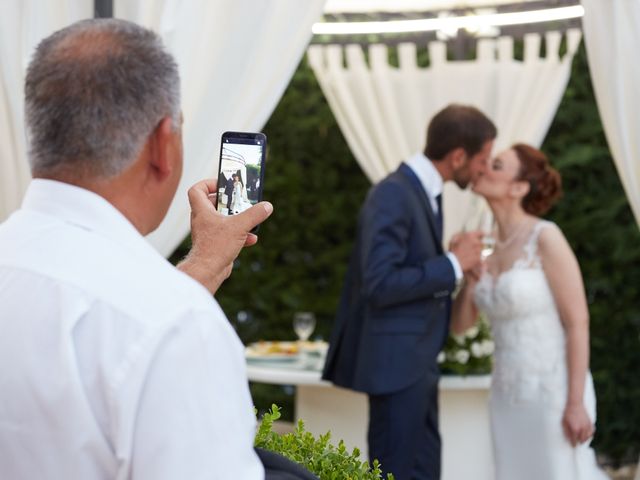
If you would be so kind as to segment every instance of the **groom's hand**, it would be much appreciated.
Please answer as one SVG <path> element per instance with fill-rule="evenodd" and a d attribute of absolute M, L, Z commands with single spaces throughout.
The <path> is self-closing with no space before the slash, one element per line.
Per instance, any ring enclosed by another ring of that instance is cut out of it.
<path fill-rule="evenodd" d="M 471 270 L 480 264 L 481 258 L 483 232 L 479 231 L 461 233 L 454 236 L 450 244 L 450 250 L 457 258 L 461 268 L 465 272 Z"/>

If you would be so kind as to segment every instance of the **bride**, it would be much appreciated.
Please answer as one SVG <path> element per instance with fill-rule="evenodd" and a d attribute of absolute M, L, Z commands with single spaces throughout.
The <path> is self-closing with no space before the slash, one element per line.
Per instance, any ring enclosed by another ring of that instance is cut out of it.
<path fill-rule="evenodd" d="M 474 185 L 474 191 L 486 199 L 493 212 L 497 225 L 495 250 L 479 271 L 469 274 L 454 304 L 452 315 L 452 329 L 459 334 L 472 326 L 480 309 L 490 321 L 496 346 L 490 404 L 490 415 L 497 480 L 579 480 L 608 478 L 598 468 L 589 442 L 595 430 L 595 394 L 589 368 L 589 345 L 588 310 L 579 265 L 565 237 L 555 224 L 539 219 L 561 195 L 561 178 L 540 151 L 520 143 L 491 160 L 486 172 Z"/>
<path fill-rule="evenodd" d="M 232 196 L 231 207 L 231 213 L 234 214 L 242 213 L 245 210 L 251 206 L 247 198 L 246 188 L 245 188 L 240 176 L 237 173 L 234 177 L 234 184 Z"/>

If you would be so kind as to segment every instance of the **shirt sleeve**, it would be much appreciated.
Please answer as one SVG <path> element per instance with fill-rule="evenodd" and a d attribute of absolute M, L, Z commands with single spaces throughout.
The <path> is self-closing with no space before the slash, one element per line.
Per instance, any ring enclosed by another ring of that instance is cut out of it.
<path fill-rule="evenodd" d="M 160 341 L 146 374 L 134 423 L 133 448 L 131 460 L 131 480 L 198 479 L 264 479 L 263 467 L 253 449 L 256 422 L 249 390 L 242 345 L 221 311 L 218 319 L 212 314 L 193 314 L 181 319 Z"/>
<path fill-rule="evenodd" d="M 452 252 L 446 252 L 446 255 L 451 263 L 453 267 L 455 274 L 456 279 L 456 283 L 458 283 L 462 280 L 463 276 L 463 273 L 461 267 L 457 258 Z"/>

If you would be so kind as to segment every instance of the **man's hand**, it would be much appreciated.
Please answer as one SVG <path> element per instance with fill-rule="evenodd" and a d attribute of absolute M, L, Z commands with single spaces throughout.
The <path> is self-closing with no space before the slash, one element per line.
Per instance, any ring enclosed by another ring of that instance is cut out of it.
<path fill-rule="evenodd" d="M 461 268 L 465 272 L 471 270 L 480 264 L 481 258 L 483 232 L 478 231 L 476 232 L 468 232 L 455 235 L 450 243 L 450 250 L 457 258 Z"/>
<path fill-rule="evenodd" d="M 258 239 L 256 235 L 249 233 L 253 228 L 268 218 L 273 210 L 273 206 L 268 202 L 261 202 L 239 214 L 227 217 L 216 211 L 210 197 L 216 194 L 216 180 L 203 180 L 189 189 L 188 194 L 191 210 L 191 225 L 192 247 L 188 255 L 177 267 L 198 281 L 213 294 L 231 273 L 234 261 L 244 246 L 254 245 Z"/>

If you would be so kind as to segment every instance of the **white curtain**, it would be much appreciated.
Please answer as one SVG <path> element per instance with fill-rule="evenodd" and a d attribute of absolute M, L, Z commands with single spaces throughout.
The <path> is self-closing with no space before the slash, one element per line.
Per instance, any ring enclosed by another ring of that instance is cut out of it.
<path fill-rule="evenodd" d="M 546 55 L 541 57 L 542 38 L 537 34 L 527 34 L 524 39 L 524 59 L 514 59 L 514 43 L 511 37 L 479 40 L 475 61 L 447 61 L 446 46 L 442 41 L 428 43 L 430 67 L 420 69 L 417 64 L 417 46 L 411 42 L 398 46 L 399 68 L 389 65 L 387 46 L 378 44 L 369 46 L 367 63 L 363 49 L 358 45 L 311 46 L 308 50 L 309 62 L 315 74 L 351 150 L 368 178 L 374 183 L 382 179 L 404 159 L 424 148 L 427 122 L 439 110 L 452 102 L 474 105 L 488 115 L 499 129 L 494 153 L 519 140 L 539 147 L 553 119 L 569 78 L 572 59 L 579 45 L 581 34 L 579 30 L 569 30 L 566 35 L 567 53 L 561 58 L 559 54 L 562 38 L 560 32 L 549 32 L 545 35 Z M 448 184 L 444 191 L 445 241 L 455 232 L 459 231 L 481 204 L 471 193 Z"/>
<path fill-rule="evenodd" d="M 182 104 L 185 121 L 184 126 L 185 163 L 183 177 L 168 215 L 158 230 L 150 235 L 149 239 L 164 256 L 170 254 L 189 232 L 189 208 L 186 191 L 192 184 L 206 177 L 216 177 L 217 170 L 220 136 L 226 130 L 257 131 L 265 124 L 285 89 L 305 50 L 311 35 L 311 26 L 321 15 L 325 0 L 193 0 L 189 1 L 163 0 L 152 2 L 114 0 L 114 16 L 136 22 L 157 31 L 178 61 L 182 85 Z"/>
<path fill-rule="evenodd" d="M 640 41 L 640 0 L 618 0 L 614 2 L 603 2 L 599 0 L 581 0 L 585 10 L 583 25 L 591 78 L 601 119 L 610 150 L 637 223 L 640 225 L 640 140 L 637 135 L 640 130 L 640 65 L 637 60 L 636 47 Z M 640 480 L 640 460 L 635 475 L 635 480 Z"/>
<path fill-rule="evenodd" d="M 640 65 L 638 61 L 637 48 L 640 43 L 640 0 L 617 0 L 613 2 L 604 2 L 600 0 L 582 0 L 585 11 L 583 26 L 591 77 L 599 111 L 610 150 L 627 196 L 636 219 L 640 226 L 640 139 L 638 135 L 640 131 Z"/>
<path fill-rule="evenodd" d="M 24 82 L 25 72 L 33 52 L 39 41 L 58 29 L 83 18 L 90 18 L 93 14 L 93 0 L 53 0 L 44 2 L 39 0 L 1 0 L 0 5 L 0 222 L 4 221 L 10 214 L 20 206 L 24 192 L 30 180 L 30 174 L 27 156 L 26 139 L 24 123 Z"/>

